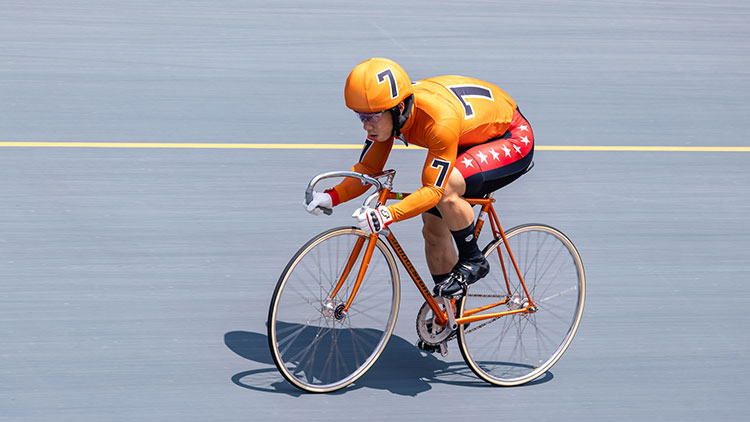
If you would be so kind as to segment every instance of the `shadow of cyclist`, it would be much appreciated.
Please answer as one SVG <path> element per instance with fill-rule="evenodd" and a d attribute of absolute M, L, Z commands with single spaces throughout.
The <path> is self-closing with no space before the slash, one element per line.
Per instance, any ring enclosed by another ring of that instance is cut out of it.
<path fill-rule="evenodd" d="M 431 389 L 433 384 L 442 383 L 453 385 L 480 387 L 492 387 L 475 376 L 462 360 L 454 362 L 446 362 L 433 355 L 423 352 L 401 337 L 393 335 L 383 353 L 370 370 L 350 386 L 331 394 L 342 394 L 349 390 L 363 387 L 386 390 L 399 395 L 414 396 Z M 286 382 L 274 366 L 268 347 L 267 335 L 242 331 L 234 331 L 225 334 L 225 343 L 227 347 L 241 357 L 260 363 L 270 365 L 270 367 L 242 372 L 234 375 L 231 380 L 238 386 L 258 391 L 282 393 L 297 396 L 304 393 Z M 554 377 L 549 372 L 542 377 L 526 386 L 547 382 Z M 458 352 L 455 342 L 450 342 L 449 347 L 454 354 Z"/>

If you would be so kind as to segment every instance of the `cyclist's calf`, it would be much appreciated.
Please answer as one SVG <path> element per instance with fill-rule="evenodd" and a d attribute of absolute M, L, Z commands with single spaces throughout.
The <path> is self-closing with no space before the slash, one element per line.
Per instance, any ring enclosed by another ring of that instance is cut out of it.
<path fill-rule="evenodd" d="M 447 275 L 459 259 L 453 246 L 453 237 L 448 227 L 442 219 L 431 214 L 424 213 L 422 217 L 424 225 L 423 224 L 422 232 L 425 242 L 425 252 L 427 264 L 431 274 L 436 275 Z"/>

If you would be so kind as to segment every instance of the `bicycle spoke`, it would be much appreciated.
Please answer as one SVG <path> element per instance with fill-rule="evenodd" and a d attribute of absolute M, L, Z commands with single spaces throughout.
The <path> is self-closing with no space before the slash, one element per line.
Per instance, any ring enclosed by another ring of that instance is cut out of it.
<path fill-rule="evenodd" d="M 480 325 L 459 332 L 459 346 L 466 361 L 475 373 L 489 382 L 500 385 L 515 385 L 530 381 L 542 374 L 557 361 L 569 344 L 580 320 L 584 282 L 580 261 L 574 248 L 563 235 L 550 227 L 530 225 L 512 229 L 505 234 L 512 251 L 525 285 L 536 306 L 535 313 L 517 313 L 498 318 L 503 324 L 486 327 Z M 491 269 L 496 275 L 472 286 L 460 304 L 462 311 L 487 305 L 487 298 L 499 289 L 506 290 L 505 281 L 499 259 L 502 259 L 509 278 L 511 300 L 504 305 L 510 310 L 521 308 L 527 297 L 503 241 L 496 241 L 486 254 L 491 261 Z M 497 249 L 506 249 L 500 255 Z"/>
<path fill-rule="evenodd" d="M 379 240 L 357 294 L 353 299 L 347 313 L 339 313 L 342 306 L 349 300 L 362 260 L 361 255 L 346 276 L 335 296 L 331 297 L 349 262 L 358 239 L 368 240 L 364 233 L 350 228 L 339 228 L 322 234 L 300 250 L 279 281 L 269 313 L 269 342 L 275 363 L 284 377 L 297 387 L 311 391 L 332 391 L 347 385 L 363 374 L 381 353 L 394 327 L 400 296 L 395 261 L 383 242 Z"/>

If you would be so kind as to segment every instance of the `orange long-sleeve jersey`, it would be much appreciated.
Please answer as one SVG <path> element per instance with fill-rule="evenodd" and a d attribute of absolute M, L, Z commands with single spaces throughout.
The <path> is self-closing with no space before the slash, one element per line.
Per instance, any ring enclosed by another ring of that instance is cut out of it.
<path fill-rule="evenodd" d="M 414 100 L 411 112 L 401 131 L 403 139 L 408 143 L 427 148 L 428 152 L 422 173 L 422 187 L 404 199 L 388 207 L 395 221 L 401 221 L 423 213 L 436 205 L 444 192 L 444 186 L 454 166 L 458 150 L 473 146 L 503 135 L 509 126 L 516 108 L 516 102 L 497 86 L 477 79 L 459 76 L 441 76 L 423 80 L 414 84 Z M 369 174 L 382 172 L 395 140 L 391 137 L 387 142 L 376 142 L 367 138 L 358 162 L 352 167 L 352 171 Z M 362 194 L 368 189 L 355 179 L 345 179 L 334 187 L 334 203 L 345 202 Z"/>

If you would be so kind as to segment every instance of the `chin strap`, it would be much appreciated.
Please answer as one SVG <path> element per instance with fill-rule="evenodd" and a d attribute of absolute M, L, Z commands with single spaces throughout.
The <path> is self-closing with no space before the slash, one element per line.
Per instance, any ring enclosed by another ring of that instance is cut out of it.
<path fill-rule="evenodd" d="M 405 105 L 403 113 L 400 112 L 398 105 L 390 109 L 391 115 L 393 119 L 394 125 L 392 136 L 393 136 L 401 140 L 404 144 L 408 146 L 408 144 L 404 138 L 401 135 L 400 129 L 404 126 L 410 116 L 412 109 L 414 98 L 413 94 L 403 100 L 404 105 Z"/>

